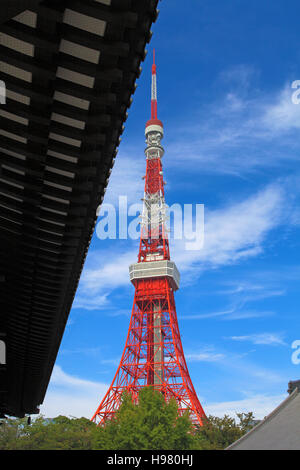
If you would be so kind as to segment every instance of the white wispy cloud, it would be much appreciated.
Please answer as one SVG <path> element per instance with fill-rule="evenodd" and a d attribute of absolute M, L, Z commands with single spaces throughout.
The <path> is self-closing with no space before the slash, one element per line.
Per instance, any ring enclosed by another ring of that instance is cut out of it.
<path fill-rule="evenodd" d="M 217 311 L 201 313 L 190 313 L 182 315 L 180 318 L 187 320 L 202 320 L 212 318 L 219 318 L 225 320 L 235 320 L 266 317 L 274 315 L 273 311 L 261 309 L 257 310 L 254 308 L 249 306 L 250 303 L 276 296 L 280 296 L 285 295 L 286 291 L 285 290 L 270 286 L 270 282 L 266 283 L 265 279 L 270 279 L 266 275 L 264 280 L 265 284 L 262 283 L 262 279 L 260 284 L 243 280 L 233 281 L 227 281 L 226 285 L 231 286 L 227 289 L 221 290 L 216 290 L 215 294 L 229 297 L 227 308 Z"/>
<path fill-rule="evenodd" d="M 241 320 L 245 319 L 266 317 L 274 315 L 274 312 L 269 310 L 261 310 L 238 308 L 237 305 L 226 310 L 222 310 L 218 311 L 199 314 L 191 314 L 181 315 L 180 318 L 186 320 L 201 320 L 213 318 L 220 318 L 223 320 Z"/>
<path fill-rule="evenodd" d="M 215 372 L 215 377 L 226 377 L 230 382 L 232 388 L 239 393 L 244 393 L 243 390 L 252 390 L 248 393 L 258 394 L 262 390 L 265 392 L 276 389 L 283 384 L 288 382 L 288 377 L 281 371 L 275 370 L 260 363 L 253 359 L 252 351 L 247 351 L 242 353 L 234 352 L 228 349 L 224 349 L 221 345 L 215 346 L 210 345 L 209 347 L 193 348 L 195 351 L 186 355 L 187 363 L 193 362 L 194 357 L 196 362 L 199 354 L 199 362 L 211 362 L 210 366 Z"/>
<path fill-rule="evenodd" d="M 47 417 L 54 417 L 60 415 L 91 418 L 108 388 L 108 384 L 100 382 L 96 382 L 80 378 L 67 373 L 58 365 L 55 365 L 44 402 L 40 408 L 40 413 Z"/>
<path fill-rule="evenodd" d="M 196 250 L 186 251 L 186 239 L 180 240 L 171 240 L 172 256 L 182 274 L 183 284 L 195 281 L 200 273 L 208 269 L 215 269 L 222 266 L 237 263 L 242 260 L 256 256 L 263 252 L 266 239 L 272 229 L 285 221 L 286 215 L 284 211 L 285 191 L 279 184 L 274 184 L 242 201 L 228 205 L 220 209 L 212 211 L 207 210 L 205 216 L 205 233 L 204 246 Z M 116 248 L 89 252 L 85 268 L 81 277 L 79 288 L 73 308 L 97 309 L 107 305 L 109 292 L 117 288 L 129 285 L 128 265 L 136 261 L 137 243 L 129 242 L 131 249 L 123 252 Z M 237 315 L 236 307 L 235 311 L 227 312 Z"/>
<path fill-rule="evenodd" d="M 185 156 L 186 179 L 189 169 L 196 171 L 231 172 L 238 174 L 266 166 L 275 164 L 282 159 L 299 158 L 299 152 L 295 152 L 295 145 L 289 152 L 284 144 L 285 152 L 278 154 L 278 137 L 289 132 L 295 130 L 296 122 L 300 121 L 300 106 L 294 105 L 291 100 L 292 89 L 288 83 L 272 97 L 264 95 L 260 92 L 252 93 L 251 86 L 253 77 L 257 72 L 250 67 L 242 65 L 226 71 L 220 77 L 220 83 L 225 83 L 223 98 L 209 105 L 206 113 L 193 120 L 193 125 L 185 124 L 182 132 L 177 129 L 172 142 L 168 146 L 168 151 L 177 174 L 176 165 L 180 163 L 180 174 L 182 180 L 182 155 Z M 172 257 L 177 264 L 182 276 L 182 285 L 194 282 L 203 271 L 237 263 L 260 255 L 264 252 L 267 239 L 274 228 L 285 224 L 296 225 L 299 221 L 299 213 L 294 209 L 296 205 L 287 189 L 291 187 L 296 188 L 300 183 L 280 180 L 262 189 L 246 198 L 214 210 L 205 206 L 205 238 L 203 248 L 195 251 L 187 251 L 184 246 L 188 240 L 171 240 Z M 83 272 L 73 307 L 92 310 L 110 307 L 110 293 L 116 288 L 128 286 L 128 266 L 136 260 L 138 242 L 128 241 L 128 248 L 124 251 L 124 245 L 104 250 L 90 251 Z M 121 149 L 116 161 L 105 198 L 105 203 L 112 203 L 117 207 L 118 195 L 128 195 L 128 204 L 141 200 L 143 193 L 143 182 L 141 178 L 145 170 L 145 160 L 136 150 Z M 241 310 L 241 302 L 224 309 L 228 315 L 244 318 L 259 316 L 259 312 L 254 309 Z M 267 293 L 257 289 L 256 292 L 240 293 L 245 298 L 248 294 L 249 300 L 262 298 Z M 222 312 L 206 313 L 211 316 L 221 316 Z M 277 295 L 284 295 L 283 289 L 277 289 Z M 270 141 L 273 147 L 270 152 Z M 262 315 L 271 313 L 267 311 Z"/>
<path fill-rule="evenodd" d="M 185 166 L 187 171 L 216 174 L 221 173 L 239 176 L 263 170 L 264 168 L 277 167 L 295 161 L 299 161 L 299 145 L 295 137 L 300 126 L 300 106 L 292 103 L 292 94 L 295 90 L 291 88 L 292 81 L 284 83 L 281 89 L 271 93 L 266 90 L 259 90 L 251 84 L 255 71 L 246 67 L 237 67 L 235 71 L 229 70 L 221 74 L 219 86 L 224 90 L 223 94 L 218 94 L 216 100 L 208 103 L 203 110 L 203 103 L 199 103 L 199 113 L 190 117 L 190 123 L 184 116 L 184 120 L 181 124 L 179 116 L 175 130 L 170 129 L 171 139 L 167 149 L 167 155 L 172 156 L 172 165 L 182 166 L 182 155 L 184 155 Z"/>
<path fill-rule="evenodd" d="M 207 415 L 210 415 L 222 417 L 226 414 L 232 417 L 236 417 L 236 413 L 246 413 L 251 411 L 255 413 L 254 414 L 255 419 L 262 419 L 266 416 L 278 406 L 287 396 L 283 394 L 275 395 L 269 395 L 259 394 L 239 400 L 222 402 L 210 403 L 205 404 L 204 408 Z"/>
<path fill-rule="evenodd" d="M 101 349 L 100 347 L 79 347 L 72 349 L 68 349 L 64 348 L 60 350 L 60 355 L 71 355 L 76 354 L 88 356 L 99 356 Z"/>
<path fill-rule="evenodd" d="M 82 294 L 82 290 L 80 288 L 76 296 L 73 304 L 73 308 L 82 309 L 88 310 L 101 309 L 107 305 L 108 303 L 108 298 L 107 300 L 108 293 L 101 295 L 90 296 Z"/>
<path fill-rule="evenodd" d="M 185 241 L 179 240 L 174 240 L 172 244 L 173 248 L 174 258 L 181 270 L 187 270 L 192 266 L 197 265 L 198 269 L 210 268 L 214 268 L 237 262 L 240 260 L 255 256 L 261 253 L 264 247 L 263 244 L 269 232 L 285 220 L 285 216 L 283 210 L 285 198 L 283 188 L 278 185 L 270 185 L 263 190 L 244 200 L 214 211 L 206 210 L 205 217 L 205 225 L 204 246 L 198 250 L 194 251 L 188 251 L 184 249 L 184 245 Z"/>
<path fill-rule="evenodd" d="M 212 349 L 208 348 L 205 348 L 200 351 L 191 353 L 189 353 L 185 354 L 185 358 L 190 362 L 217 362 L 223 359 L 225 354 L 216 352 Z"/>
<path fill-rule="evenodd" d="M 116 357 L 118 358 L 104 359 L 100 361 L 102 365 L 103 364 L 110 365 L 118 367 L 117 366 L 119 365 L 121 357 Z"/>
<path fill-rule="evenodd" d="M 238 336 L 232 336 L 228 339 L 230 339 L 235 341 L 250 342 L 257 345 L 272 345 L 276 346 L 280 345 L 284 346 L 288 344 L 283 340 L 283 334 L 281 333 L 259 333 L 255 334 Z"/>
<path fill-rule="evenodd" d="M 274 288 L 270 283 L 266 283 L 262 284 L 257 282 L 250 282 L 248 276 L 248 280 L 227 281 L 228 289 L 218 291 L 217 293 L 220 294 L 239 296 L 245 301 L 254 300 L 259 300 L 271 297 L 284 295 L 286 290 L 282 289 Z"/>
<path fill-rule="evenodd" d="M 91 267 L 87 266 L 81 278 L 81 286 L 83 290 L 87 289 L 92 292 L 96 292 L 100 289 L 103 289 L 119 287 L 123 285 L 128 285 L 129 273 L 128 269 L 129 265 L 136 261 L 137 255 L 136 247 L 134 250 L 122 252 L 114 249 L 102 251 L 92 251 L 89 258 L 92 258 Z"/>
<path fill-rule="evenodd" d="M 222 71 L 217 78 L 217 82 L 224 87 L 225 85 L 229 92 L 235 91 L 236 93 L 237 91 L 241 94 L 247 93 L 252 86 L 253 81 L 259 73 L 257 69 L 253 66 L 249 64 L 241 63 L 227 68 Z"/>
<path fill-rule="evenodd" d="M 135 148 L 130 151 L 122 148 L 121 147 L 119 153 L 117 156 L 111 175 L 107 191 L 103 202 L 113 204 L 118 208 L 118 199 L 119 195 L 126 195 L 128 199 L 129 204 L 134 203 L 140 200 L 143 194 L 144 184 L 142 177 L 145 173 L 145 160 L 142 149 Z"/>
<path fill-rule="evenodd" d="M 262 117 L 262 122 L 267 129 L 278 132 L 282 137 L 282 134 L 291 131 L 300 129 L 300 106 L 292 102 L 292 94 L 296 91 L 291 86 L 292 82 L 286 84 L 279 92 L 275 98 L 274 102 L 265 107 Z"/>
<path fill-rule="evenodd" d="M 108 389 L 108 384 L 86 380 L 76 376 L 66 373 L 60 366 L 56 365 L 54 369 L 47 393 L 43 404 L 40 408 L 40 412 L 45 416 L 51 418 L 60 415 L 91 418 L 99 405 L 104 395 Z M 216 402 L 211 403 L 203 398 L 199 395 L 202 402 L 206 413 L 221 417 L 225 414 L 235 416 L 236 412 L 246 412 L 253 411 L 257 419 L 261 419 L 274 409 L 286 396 L 282 395 L 253 394 L 243 399 L 234 401 Z"/>
<path fill-rule="evenodd" d="M 137 254 L 137 249 L 124 252 L 117 248 L 108 250 L 98 250 L 90 251 L 81 277 L 79 285 L 73 305 L 72 309 L 97 310 L 101 310 L 105 309 L 113 316 L 127 313 L 124 310 L 116 312 L 110 303 L 109 294 L 115 289 L 129 286 L 129 265 L 136 262 Z"/>
<path fill-rule="evenodd" d="M 236 384 L 240 384 L 244 381 L 246 382 L 248 387 L 252 387 L 253 390 L 259 390 L 259 388 L 267 388 L 271 386 L 272 389 L 276 388 L 283 383 L 287 383 L 287 379 L 281 371 L 279 372 L 256 363 L 247 358 L 247 354 L 240 355 L 235 353 L 228 353 L 224 357 L 223 361 L 217 363 L 222 366 L 224 370 L 226 370 L 229 375 L 233 375 Z"/>

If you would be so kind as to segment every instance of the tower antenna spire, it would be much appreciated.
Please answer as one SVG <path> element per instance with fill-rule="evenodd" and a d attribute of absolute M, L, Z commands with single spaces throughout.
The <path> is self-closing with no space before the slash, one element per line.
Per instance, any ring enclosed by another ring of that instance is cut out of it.
<path fill-rule="evenodd" d="M 151 119 L 157 119 L 157 88 L 156 73 L 155 54 L 155 49 L 153 49 L 153 58 L 152 73 L 151 92 Z"/>

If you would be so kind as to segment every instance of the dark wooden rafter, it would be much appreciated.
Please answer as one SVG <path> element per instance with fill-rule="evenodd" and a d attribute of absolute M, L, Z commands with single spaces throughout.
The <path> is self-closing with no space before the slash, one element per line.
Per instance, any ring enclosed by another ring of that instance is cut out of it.
<path fill-rule="evenodd" d="M 96 222 L 96 209 L 102 202 L 135 88 L 135 83 L 140 73 L 140 64 L 145 56 L 145 47 L 151 36 L 150 27 L 156 16 L 157 0 L 45 0 L 24 2 L 25 12 L 5 17 L 0 26 L 0 79 L 5 81 L 7 92 L 6 104 L 0 106 L 0 273 L 3 279 L 0 283 L 0 331 L 6 333 L 7 349 L 7 368 L 0 372 L 0 404 L 0 412 L 18 416 L 38 412 L 37 408 L 43 401 Z"/>

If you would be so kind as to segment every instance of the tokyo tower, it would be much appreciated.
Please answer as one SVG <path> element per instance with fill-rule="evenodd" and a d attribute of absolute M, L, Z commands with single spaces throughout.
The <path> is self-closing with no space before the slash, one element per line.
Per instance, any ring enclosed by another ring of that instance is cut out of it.
<path fill-rule="evenodd" d="M 125 346 L 118 368 L 111 385 L 91 420 L 100 425 L 113 418 L 121 403 L 121 396 L 124 391 L 130 392 L 134 402 L 138 401 L 139 392 L 143 387 L 150 386 L 162 393 L 167 401 L 174 397 L 177 402 L 179 414 L 189 409 L 191 419 L 194 425 L 202 426 L 206 417 L 195 391 L 188 370 L 182 346 L 175 305 L 174 293 L 179 287 L 179 273 L 174 262 L 170 260 L 169 245 L 166 226 L 166 211 L 162 165 L 161 159 L 165 153 L 161 143 L 164 133 L 162 122 L 157 118 L 157 93 L 155 56 L 153 52 L 151 96 L 151 118 L 146 124 L 145 132 L 146 140 L 146 168 L 145 183 L 138 262 L 129 267 L 130 279 L 135 288 L 135 293 L 130 323 Z"/>

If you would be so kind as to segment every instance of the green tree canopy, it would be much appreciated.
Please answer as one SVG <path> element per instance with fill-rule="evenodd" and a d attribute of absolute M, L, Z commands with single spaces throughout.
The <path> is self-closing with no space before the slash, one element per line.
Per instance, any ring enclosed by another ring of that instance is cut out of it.
<path fill-rule="evenodd" d="M 27 419 L 11 419 L 3 421 L 0 427 L 0 449 L 7 450 L 66 450 L 79 449 L 83 450 L 92 449 L 92 443 L 91 428 L 96 426 L 86 418 L 72 419 L 63 416 L 59 416 L 53 419 L 47 419 L 40 415 L 37 419 L 34 419 L 31 425 L 27 425 Z"/>
<path fill-rule="evenodd" d="M 138 404 L 133 404 L 130 395 L 124 394 L 122 398 L 122 403 L 114 419 L 103 427 L 97 426 L 85 418 L 69 418 L 64 416 L 48 419 L 42 416 L 32 420 L 32 425 L 27 425 L 27 419 L 8 419 L 0 421 L 0 450 L 86 450 L 90 449 L 101 450 L 170 450 L 223 449 L 239 438 L 254 425 L 253 413 L 246 413 L 237 414 L 238 421 L 226 415 L 222 418 L 210 416 L 204 426 L 195 430 L 192 426 L 188 413 L 178 416 L 177 404 L 175 400 L 166 403 L 162 394 L 155 391 L 149 386 L 140 391 Z"/>
<path fill-rule="evenodd" d="M 114 419 L 103 428 L 98 428 L 93 431 L 94 439 L 94 448 L 99 449 L 154 450 L 180 450 L 191 449 L 195 444 L 195 439 L 192 430 L 192 426 L 188 414 L 178 417 L 176 400 L 166 403 L 162 394 L 154 391 L 150 386 L 141 390 L 139 397 L 139 402 L 136 406 L 132 403 L 130 395 L 124 394 L 121 406 Z"/>
<path fill-rule="evenodd" d="M 237 413 L 238 420 L 227 415 L 221 418 L 210 415 L 206 424 L 198 430 L 197 435 L 199 448 L 213 450 L 220 450 L 224 449 L 241 437 L 252 428 L 255 424 L 253 413 L 249 412 L 250 413 Z"/>

